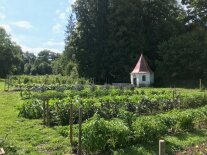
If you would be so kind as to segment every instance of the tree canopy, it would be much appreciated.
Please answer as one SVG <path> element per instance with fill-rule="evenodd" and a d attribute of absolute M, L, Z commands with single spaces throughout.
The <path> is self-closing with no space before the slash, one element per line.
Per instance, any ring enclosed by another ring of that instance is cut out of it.
<path fill-rule="evenodd" d="M 1 26 L 0 28 L 0 77 L 6 77 L 7 75 L 16 74 L 30 74 L 35 75 L 40 74 L 38 75 L 52 74 L 53 72 L 54 61 L 58 59 L 60 56 L 60 54 L 55 53 L 49 50 L 46 50 L 40 51 L 38 55 L 36 56 L 32 53 L 22 51 L 21 47 L 11 40 L 11 37 L 7 33 Z"/>
<path fill-rule="evenodd" d="M 57 54 L 48 50 L 43 50 L 36 56 L 30 52 L 23 53 L 20 47 L 14 43 L 4 29 L 0 28 L 0 60 L 1 64 L 0 72 L 0 76 L 4 77 L 8 74 L 18 74 L 22 73 L 35 75 L 38 74 L 57 74 L 68 75 L 74 78 L 79 76 L 94 80 L 96 83 L 129 82 L 129 74 L 137 62 L 140 55 L 143 53 L 153 71 L 155 72 L 155 78 L 162 86 L 166 81 L 187 80 L 197 80 L 201 78 L 207 81 L 207 72 L 206 74 L 207 60 L 206 41 L 207 35 L 207 0 L 182 0 L 183 5 L 179 4 L 177 0 L 101 0 L 76 0 L 73 6 L 72 12 L 68 19 L 68 23 L 66 27 L 65 48 L 62 54 Z"/>
<path fill-rule="evenodd" d="M 78 74 L 87 78 L 96 78 L 97 82 L 129 82 L 129 74 L 136 63 L 141 53 L 144 53 L 148 60 L 151 67 L 155 70 L 155 61 L 159 58 L 158 51 L 158 45 L 163 42 L 174 36 L 176 36 L 185 32 L 185 12 L 178 4 L 176 0 L 158 0 L 154 1 L 132 0 L 104 0 L 106 1 L 98 0 L 95 1 L 91 0 L 77 0 L 74 5 L 73 9 L 76 19 L 76 23 L 69 21 L 67 29 L 68 31 L 66 39 L 66 47 L 63 55 L 71 56 L 67 59 L 72 60 L 72 55 L 75 56 L 75 61 L 78 66 Z"/>
<path fill-rule="evenodd" d="M 23 65 L 23 59 L 21 47 L 16 44 L 17 43 L 12 42 L 10 37 L 2 27 L 0 27 L 0 65 L 0 77 L 6 77 L 6 75 L 11 74 L 18 74 L 22 73 Z"/>
<path fill-rule="evenodd" d="M 51 74 L 53 73 L 53 69 L 54 61 L 58 59 L 60 56 L 60 55 L 49 50 L 42 50 L 44 51 L 40 51 L 36 57 L 34 54 L 28 52 L 24 53 L 24 72 L 25 74 L 38 75 L 36 74 L 40 75 Z"/>
<path fill-rule="evenodd" d="M 207 75 L 207 33 L 203 30 L 199 30 L 201 31 L 194 31 L 181 35 L 177 37 L 174 37 L 163 43 L 159 46 L 159 53 L 162 57 L 162 60 L 157 63 L 157 73 L 163 81 L 164 80 L 170 82 L 170 81 L 183 80 L 183 81 L 191 79 L 191 80 L 206 79 Z"/>

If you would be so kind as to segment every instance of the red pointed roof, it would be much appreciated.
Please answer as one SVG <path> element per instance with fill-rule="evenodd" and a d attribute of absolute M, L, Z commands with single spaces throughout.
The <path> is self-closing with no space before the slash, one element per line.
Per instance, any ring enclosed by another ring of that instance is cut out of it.
<path fill-rule="evenodd" d="M 146 61 L 142 53 L 141 55 L 138 62 L 135 67 L 133 71 L 132 70 L 131 74 L 134 73 L 152 73 L 152 71 Z"/>

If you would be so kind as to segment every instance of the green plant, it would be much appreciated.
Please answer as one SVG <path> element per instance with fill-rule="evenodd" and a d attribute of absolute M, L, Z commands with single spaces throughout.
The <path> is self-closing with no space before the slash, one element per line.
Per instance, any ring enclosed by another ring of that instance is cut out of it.
<path fill-rule="evenodd" d="M 159 116 L 151 117 L 149 117 L 145 116 L 147 117 L 143 117 L 137 118 L 137 119 L 133 124 L 134 133 L 136 141 L 141 142 L 152 142 L 159 139 L 160 138 L 165 134 L 167 130 L 167 126 L 163 123 L 161 121 Z"/>
<path fill-rule="evenodd" d="M 95 115 L 95 116 L 85 123 L 83 127 L 83 143 L 84 149 L 86 152 L 96 154 L 105 152 L 111 148 L 114 149 L 127 146 L 130 141 L 130 131 L 127 126 L 123 123 L 123 121 L 118 119 L 114 119 L 110 121 L 104 119 L 97 115 Z"/>
<path fill-rule="evenodd" d="M 27 118 L 37 119 L 42 118 L 43 114 L 43 111 L 42 102 L 41 102 L 38 100 L 33 100 L 31 101 L 32 100 L 25 102 L 19 109 L 19 116 Z"/>

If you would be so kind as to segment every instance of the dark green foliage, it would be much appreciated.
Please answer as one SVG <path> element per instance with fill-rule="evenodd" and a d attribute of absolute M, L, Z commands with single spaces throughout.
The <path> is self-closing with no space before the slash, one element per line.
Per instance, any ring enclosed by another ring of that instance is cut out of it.
<path fill-rule="evenodd" d="M 10 37 L 2 27 L 0 27 L 0 61 L 1 65 L 0 70 L 0 77 L 6 78 L 5 77 L 9 74 L 21 74 L 23 71 L 23 53 L 20 46 L 19 47 L 16 43 L 12 42 Z"/>
<path fill-rule="evenodd" d="M 43 109 L 42 102 L 38 100 L 34 100 L 32 101 L 28 101 L 24 103 L 21 107 L 20 109 L 19 107 L 20 112 L 19 110 L 19 116 L 21 116 L 27 118 L 38 119 L 43 117 Z"/>
<path fill-rule="evenodd" d="M 64 93 L 55 91 L 45 91 L 47 92 L 38 93 L 33 95 L 33 99 L 34 98 L 44 101 L 47 101 L 51 99 L 62 99 L 66 97 L 66 95 Z"/>
<path fill-rule="evenodd" d="M 66 46 L 63 56 L 69 63 L 74 62 L 78 64 L 78 72 L 82 77 L 93 78 L 95 82 L 129 82 L 129 74 L 136 62 L 142 51 L 146 56 L 150 61 L 149 62 L 152 67 L 155 68 L 154 62 L 158 57 L 157 51 L 158 47 L 158 44 L 184 31 L 184 26 L 182 18 L 183 10 L 177 5 L 177 1 L 173 0 L 169 1 L 165 0 L 149 1 L 133 0 L 129 1 L 123 0 L 99 0 L 95 1 L 87 0 L 77 0 L 73 6 L 73 10 L 77 20 L 75 24 L 72 16 L 71 19 L 70 17 L 67 29 Z"/>
<path fill-rule="evenodd" d="M 207 104 L 207 98 L 205 97 L 205 93 L 203 96 L 195 96 L 186 98 L 182 98 L 180 106 L 181 108 L 186 107 L 196 108 L 200 106 L 204 106 L 205 104 L 206 102 Z"/>
<path fill-rule="evenodd" d="M 206 0 L 183 0 L 182 3 L 188 6 L 186 11 L 174 0 L 164 0 L 149 1 L 133 0 L 129 1 L 123 0 L 109 0 L 103 1 L 77 0 L 73 7 L 73 12 L 76 17 L 76 24 L 73 16 L 70 17 L 67 29 L 66 46 L 62 59 L 64 61 L 63 66 L 69 66 L 71 72 L 73 70 L 78 71 L 79 75 L 88 78 L 92 78 L 94 82 L 98 83 L 117 82 L 129 82 L 129 74 L 132 70 L 141 52 L 145 55 L 151 68 L 156 71 L 156 84 L 164 85 L 164 84 L 173 86 L 175 85 L 185 87 L 189 85 L 189 87 L 195 87 L 199 78 L 206 80 L 206 47 L 205 42 L 206 19 L 205 15 L 206 9 Z M 193 61 L 195 55 L 197 55 L 197 61 Z"/>
<path fill-rule="evenodd" d="M 59 103 L 57 99 L 53 99 L 55 100 L 51 100 L 49 106 L 50 111 L 49 114 L 50 112 L 50 117 L 51 125 L 67 125 L 69 122 L 69 104 L 60 102 Z M 53 103 L 55 104 L 52 104 Z"/>
<path fill-rule="evenodd" d="M 108 87 L 98 87 L 91 89 L 91 86 L 78 85 L 64 92 L 46 91 L 38 95 L 32 97 L 39 98 L 22 105 L 19 115 L 28 118 L 42 118 L 43 113 L 42 109 L 44 100 L 48 101 L 49 107 L 49 117 L 51 126 L 62 125 L 69 125 L 69 110 L 70 104 L 73 104 L 73 121 L 75 129 L 74 137 L 75 141 L 74 148 L 77 144 L 78 107 L 82 107 L 83 111 L 83 135 L 82 140 L 84 153 L 91 154 L 109 154 L 115 150 L 124 149 L 130 145 L 143 144 L 153 144 L 159 139 L 168 134 L 174 134 L 188 132 L 206 125 L 207 117 L 207 99 L 204 92 L 192 90 L 193 92 L 188 91 L 178 92 L 178 90 L 163 89 L 159 90 L 143 89 L 133 89 L 133 90 L 122 88 L 120 89 Z M 58 131 L 61 135 L 67 137 L 68 135 L 68 127 L 63 128 L 59 128 Z"/>
<path fill-rule="evenodd" d="M 91 92 L 90 87 L 85 87 L 80 90 L 74 90 L 74 88 L 70 91 L 65 94 L 64 92 L 48 91 L 41 93 L 37 93 L 31 97 L 38 99 L 42 101 L 49 101 L 50 111 L 50 117 L 52 125 L 60 124 L 64 125 L 68 124 L 68 116 L 69 104 L 73 104 L 75 108 L 74 111 L 74 123 L 78 123 L 78 107 L 82 106 L 83 110 L 83 121 L 84 121 L 90 118 L 96 113 L 100 115 L 103 119 L 121 118 L 130 128 L 134 117 L 142 115 L 148 115 L 160 113 L 172 110 L 173 109 L 181 109 L 196 108 L 204 106 L 207 104 L 207 100 L 206 96 L 202 93 L 191 95 L 183 94 L 179 96 L 176 92 L 173 100 L 172 91 L 145 91 L 139 92 L 120 89 L 108 89 L 104 94 L 102 88 L 97 88 L 95 94 L 93 89 Z M 27 118 L 27 115 L 23 116 Z M 130 94 L 130 96 L 127 95 Z"/>
<path fill-rule="evenodd" d="M 182 0 L 182 2 L 184 5 L 188 5 L 188 11 L 187 9 L 188 17 L 189 24 L 195 25 L 199 25 L 199 26 L 201 25 L 205 27 L 206 27 L 207 17 L 206 18 L 207 10 L 207 1 L 205 0 Z"/>
<path fill-rule="evenodd" d="M 35 75 L 38 74 L 43 75 L 48 74 L 52 74 L 52 66 L 53 66 L 52 62 L 57 59 L 60 55 L 56 53 L 46 50 L 40 51 L 40 52 L 37 57 L 33 54 L 28 52 L 24 53 L 23 52 L 20 46 L 19 46 L 14 42 L 11 41 L 11 38 L 1 26 L 0 29 L 0 60 L 1 64 L 0 73 L 0 77 L 4 78 L 8 75 L 13 74 L 22 74 L 22 73 Z"/>
<path fill-rule="evenodd" d="M 57 75 L 53 75 L 37 76 L 23 75 L 19 75 L 21 76 L 9 76 L 9 77 L 11 80 L 10 84 L 13 86 L 17 87 L 19 85 L 23 86 L 21 87 L 36 86 L 43 86 L 48 87 L 53 86 L 55 87 L 60 86 L 67 85 L 68 88 L 75 87 L 76 87 L 76 85 L 84 84 L 88 84 L 89 82 L 83 78 L 78 78 L 74 79 L 68 76 Z"/>
<path fill-rule="evenodd" d="M 206 110 L 207 106 L 206 106 L 196 109 L 191 109 L 183 111 L 180 111 L 176 110 L 163 114 L 161 114 L 153 116 L 146 116 L 138 117 L 136 121 L 132 122 L 134 123 L 132 124 L 135 136 L 135 141 L 142 142 L 148 142 L 157 140 L 169 132 L 177 132 L 188 131 L 192 130 L 195 126 L 195 122 L 207 120 Z"/>
<path fill-rule="evenodd" d="M 141 142 L 149 142 L 147 143 L 154 141 L 159 140 L 163 134 L 165 134 L 167 130 L 167 126 L 162 122 L 161 122 L 159 117 L 152 117 L 148 116 L 150 117 L 141 117 L 137 119 L 137 120 L 133 122 L 133 128 L 135 136 L 135 140 L 140 143 Z"/>
<path fill-rule="evenodd" d="M 130 139 L 130 135 L 131 133 L 127 126 L 124 124 L 122 120 L 116 119 L 109 121 L 103 119 L 96 115 L 95 116 L 85 123 L 83 127 L 83 146 L 85 151 L 89 153 L 96 154 L 103 153 L 107 151 L 109 151 L 109 149 L 114 149 L 126 146 L 129 143 Z"/>
<path fill-rule="evenodd" d="M 55 128 L 60 135 L 64 137 L 68 137 L 69 133 L 68 130 L 69 132 L 69 127 L 67 126 L 59 126 L 55 127 Z"/>
<path fill-rule="evenodd" d="M 162 81 L 164 81 L 169 84 L 174 85 L 175 81 L 189 79 L 196 81 L 197 87 L 199 79 L 204 79 L 205 81 L 207 77 L 206 73 L 207 73 L 206 67 L 207 69 L 207 45 L 206 43 L 207 35 L 206 31 L 202 30 L 199 31 L 196 31 L 175 37 L 171 38 L 169 41 L 162 43 L 159 47 L 159 53 L 162 58 L 162 60 L 157 63 L 157 74 Z M 187 82 L 186 85 L 188 85 Z"/>
<path fill-rule="evenodd" d="M 52 70 L 53 66 L 55 69 L 55 62 L 60 56 L 60 55 L 49 50 L 42 50 L 44 51 L 40 51 L 37 57 L 33 54 L 28 52 L 24 53 L 24 72 L 25 74 L 40 75 L 52 74 L 53 68 Z"/>

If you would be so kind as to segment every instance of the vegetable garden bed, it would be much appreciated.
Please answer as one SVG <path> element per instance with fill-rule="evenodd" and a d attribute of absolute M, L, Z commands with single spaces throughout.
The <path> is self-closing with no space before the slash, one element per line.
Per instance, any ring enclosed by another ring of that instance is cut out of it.
<path fill-rule="evenodd" d="M 207 98 L 205 92 L 193 91 L 192 92 L 172 89 L 142 89 L 132 88 L 128 89 L 122 88 L 100 87 L 92 85 L 72 85 L 69 90 L 61 91 L 43 91 L 40 93 L 32 92 L 31 99 L 26 99 L 24 104 L 20 109 L 19 115 L 28 118 L 42 118 L 45 116 L 44 108 L 44 104 L 47 103 L 49 108 L 47 112 L 50 121 L 48 125 L 53 126 L 69 124 L 69 108 L 72 103 L 74 107 L 73 116 L 73 122 L 74 124 L 78 123 L 78 108 L 83 107 L 83 135 L 82 139 L 83 143 L 83 152 L 91 154 L 96 154 L 108 152 L 110 154 L 112 150 L 126 148 L 127 146 L 145 143 L 152 143 L 166 135 L 179 133 L 188 131 L 192 131 L 197 128 L 202 128 L 203 124 L 207 124 Z M 77 133 L 73 135 L 75 138 L 74 147 L 77 148 Z"/>

